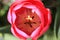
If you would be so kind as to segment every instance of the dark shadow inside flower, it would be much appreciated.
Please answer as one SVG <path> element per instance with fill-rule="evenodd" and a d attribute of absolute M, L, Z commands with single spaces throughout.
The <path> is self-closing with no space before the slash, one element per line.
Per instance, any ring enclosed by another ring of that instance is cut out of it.
<path fill-rule="evenodd" d="M 25 22 L 24 24 L 26 24 L 30 25 L 31 28 L 33 26 L 30 24 L 36 24 L 36 22 L 31 22 L 29 19 L 29 22 Z"/>
<path fill-rule="evenodd" d="M 24 32 L 29 35 L 31 35 L 32 32 L 38 27 L 39 27 L 41 22 L 39 16 L 34 12 L 33 14 L 32 9 L 24 8 L 22 8 L 15 11 L 16 15 L 16 18 L 15 23 L 16 27 Z"/>

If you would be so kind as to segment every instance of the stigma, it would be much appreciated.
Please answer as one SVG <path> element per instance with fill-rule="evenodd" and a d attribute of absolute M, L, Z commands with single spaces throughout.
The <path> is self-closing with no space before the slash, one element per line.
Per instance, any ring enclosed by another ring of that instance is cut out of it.
<path fill-rule="evenodd" d="M 28 17 L 26 19 L 31 21 L 32 19 L 29 14 Z"/>

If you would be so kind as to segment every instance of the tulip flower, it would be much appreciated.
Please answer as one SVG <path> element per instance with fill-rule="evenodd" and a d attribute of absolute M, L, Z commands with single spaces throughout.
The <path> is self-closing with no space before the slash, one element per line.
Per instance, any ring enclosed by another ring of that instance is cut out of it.
<path fill-rule="evenodd" d="M 9 22 L 11 25 L 11 31 L 13 35 L 22 40 L 27 40 L 29 38 L 33 39 L 31 40 L 36 40 L 44 34 L 49 28 L 51 21 L 51 14 L 49 9 L 45 7 L 41 0 L 16 0 L 10 7 L 9 9 L 7 18 Z"/>

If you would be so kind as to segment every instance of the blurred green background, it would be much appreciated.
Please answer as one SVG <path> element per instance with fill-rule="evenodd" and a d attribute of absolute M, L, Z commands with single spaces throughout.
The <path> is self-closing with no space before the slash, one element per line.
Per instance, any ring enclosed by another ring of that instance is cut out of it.
<path fill-rule="evenodd" d="M 42 0 L 43 4 L 44 2 L 45 7 L 50 8 L 52 17 L 52 22 L 49 29 L 43 36 L 38 39 L 39 40 L 60 40 L 60 0 Z M 0 0 L 0 40 L 18 40 L 18 38 L 14 37 L 11 32 L 10 29 L 10 25 L 7 20 L 7 16 L 8 10 L 10 6 L 14 1 L 15 0 Z M 30 40 L 32 39 L 28 39 L 26 40 Z"/>

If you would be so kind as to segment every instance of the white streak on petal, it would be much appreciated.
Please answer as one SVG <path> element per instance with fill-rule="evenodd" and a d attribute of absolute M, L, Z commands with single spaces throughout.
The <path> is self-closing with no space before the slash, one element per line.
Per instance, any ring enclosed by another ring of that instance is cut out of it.
<path fill-rule="evenodd" d="M 36 11 L 32 10 L 32 14 L 33 13 Z"/>
<path fill-rule="evenodd" d="M 51 18 L 50 9 L 47 8 L 48 12 L 48 19 L 51 23 Z"/>

